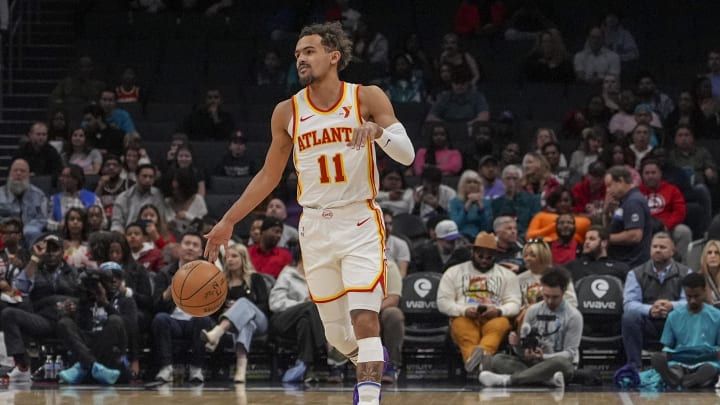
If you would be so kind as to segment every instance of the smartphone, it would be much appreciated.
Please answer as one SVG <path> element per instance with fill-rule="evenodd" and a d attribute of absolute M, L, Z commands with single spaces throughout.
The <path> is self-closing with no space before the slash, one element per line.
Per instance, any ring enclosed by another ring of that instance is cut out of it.
<path fill-rule="evenodd" d="M 487 306 L 483 305 L 478 305 L 476 310 L 478 314 L 482 314 L 483 313 L 487 310 Z"/>

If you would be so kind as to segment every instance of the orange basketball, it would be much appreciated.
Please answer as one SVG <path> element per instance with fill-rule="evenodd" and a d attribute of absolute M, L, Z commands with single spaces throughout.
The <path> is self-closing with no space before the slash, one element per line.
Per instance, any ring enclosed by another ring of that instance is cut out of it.
<path fill-rule="evenodd" d="M 212 315 L 224 304 L 227 294 L 227 281 L 223 272 L 211 263 L 206 261 L 197 260 L 188 263 L 181 267 L 174 275 L 171 288 L 173 300 L 178 307 L 191 316 L 199 317 Z"/>

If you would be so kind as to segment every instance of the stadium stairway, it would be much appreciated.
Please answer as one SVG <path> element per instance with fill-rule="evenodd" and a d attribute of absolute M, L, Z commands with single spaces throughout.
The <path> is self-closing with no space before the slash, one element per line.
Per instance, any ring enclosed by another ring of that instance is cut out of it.
<path fill-rule="evenodd" d="M 23 48 L 22 60 L 14 59 L 12 83 L 9 79 L 8 69 L 3 69 L 3 111 L 0 123 L 0 180 L 6 178 L 10 160 L 15 153 L 20 137 L 27 133 L 30 124 L 35 121 L 46 121 L 48 117 L 48 96 L 60 79 L 67 75 L 68 69 L 76 58 L 74 44 L 74 21 L 78 0 L 38 0 L 38 13 L 35 19 L 23 22 L 30 31 L 29 38 Z"/>

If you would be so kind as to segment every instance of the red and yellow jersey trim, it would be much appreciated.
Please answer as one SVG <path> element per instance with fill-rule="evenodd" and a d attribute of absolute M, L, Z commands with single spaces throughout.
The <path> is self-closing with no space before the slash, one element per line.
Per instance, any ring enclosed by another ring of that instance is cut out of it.
<path fill-rule="evenodd" d="M 292 131 L 291 135 L 294 146 L 297 142 L 298 128 L 299 119 L 298 118 L 299 112 L 297 96 L 295 95 L 291 97 L 292 103 L 292 110 L 293 114 L 292 119 Z M 302 189 L 301 178 L 296 168 L 297 186 L 297 198 L 299 199 L 302 193 Z M 297 168 L 298 164 L 297 148 L 293 146 L 293 159 L 294 167 Z"/>
<path fill-rule="evenodd" d="M 320 114 L 330 114 L 336 111 L 342 103 L 345 98 L 347 83 L 345 82 L 341 82 L 342 86 L 341 89 L 341 93 L 337 101 L 329 109 L 325 110 L 318 107 L 312 102 L 310 92 L 310 88 L 309 86 L 305 88 L 304 96 L 310 109 L 314 112 Z"/>

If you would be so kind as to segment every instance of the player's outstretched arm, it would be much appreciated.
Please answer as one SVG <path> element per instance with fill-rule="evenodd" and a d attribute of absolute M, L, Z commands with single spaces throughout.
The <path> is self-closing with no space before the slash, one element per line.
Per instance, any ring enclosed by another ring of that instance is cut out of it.
<path fill-rule="evenodd" d="M 292 140 L 287 131 L 288 124 L 292 114 L 291 100 L 285 100 L 277 105 L 273 112 L 271 122 L 272 140 L 263 167 L 253 178 L 243 193 L 222 218 L 205 237 L 207 238 L 205 256 L 211 263 L 216 260 L 221 246 L 226 246 L 232 235 L 234 225 L 246 216 L 261 202 L 266 198 L 279 183 L 293 146 Z"/>
<path fill-rule="evenodd" d="M 367 121 L 355 131 L 352 143 L 354 147 L 358 149 L 364 146 L 368 139 L 375 141 L 386 154 L 394 160 L 406 166 L 412 165 L 415 155 L 414 148 L 403 125 L 396 118 L 392 105 L 386 94 L 378 86 L 362 86 L 359 91 L 360 105 L 363 111 L 363 115 L 368 117 L 373 121 Z"/>

